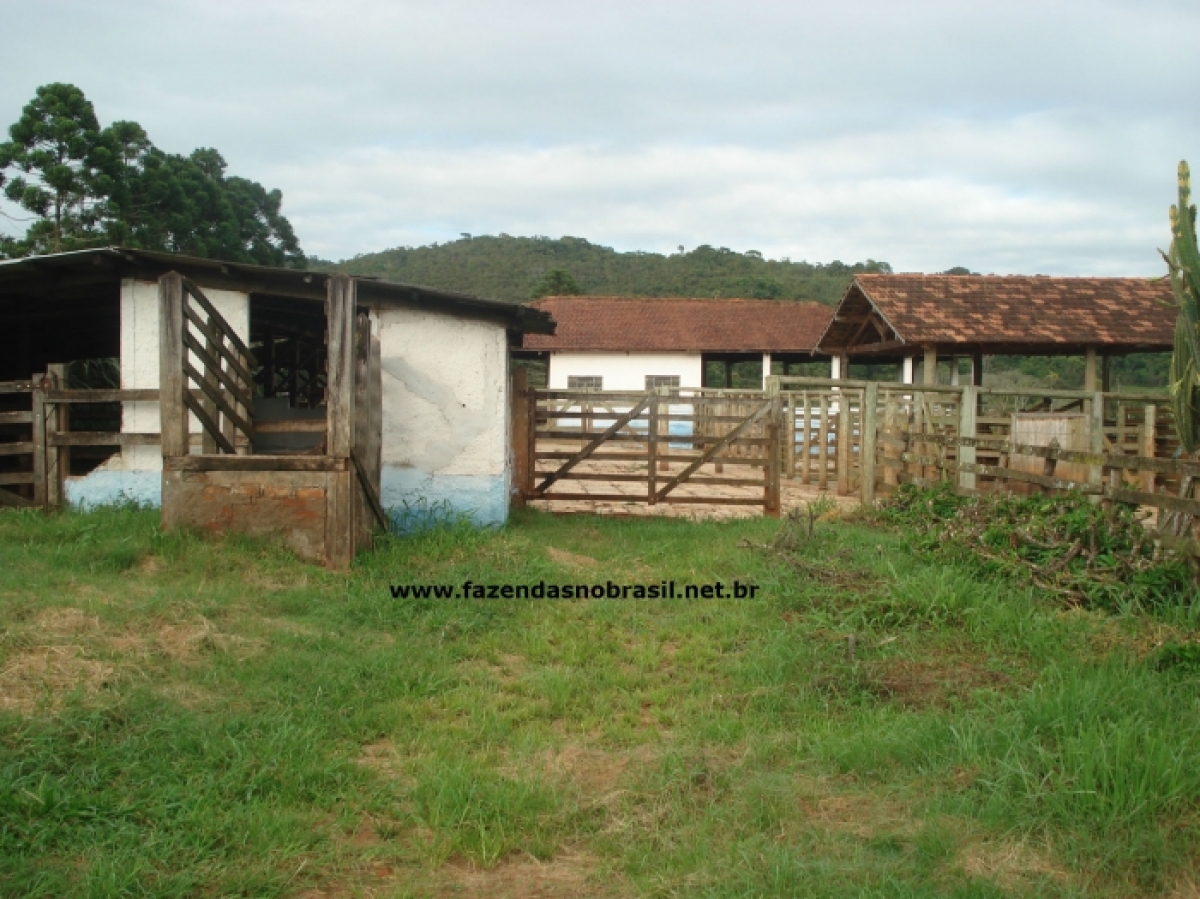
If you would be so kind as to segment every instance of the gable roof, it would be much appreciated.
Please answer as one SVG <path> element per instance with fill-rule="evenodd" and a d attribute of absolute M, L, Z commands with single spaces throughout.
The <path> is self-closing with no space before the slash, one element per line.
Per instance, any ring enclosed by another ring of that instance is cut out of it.
<path fill-rule="evenodd" d="M 1168 281 L 1133 278 L 863 274 L 855 277 L 818 345 L 823 352 L 857 355 L 896 353 L 904 347 L 936 346 L 964 352 L 1065 353 L 1091 347 L 1122 352 L 1171 350 L 1177 313 Z"/>
<path fill-rule="evenodd" d="M 832 308 L 815 302 L 780 300 L 573 296 L 544 298 L 531 305 L 553 316 L 558 325 L 554 335 L 532 334 L 525 336 L 524 348 L 534 350 L 677 352 L 811 353 L 832 318 Z"/>

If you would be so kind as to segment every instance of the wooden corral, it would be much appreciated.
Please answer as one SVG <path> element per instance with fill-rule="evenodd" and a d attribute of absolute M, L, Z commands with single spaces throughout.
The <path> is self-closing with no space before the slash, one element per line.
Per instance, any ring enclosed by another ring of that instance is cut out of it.
<path fill-rule="evenodd" d="M 253 371 L 259 367 L 252 353 L 196 285 L 174 272 L 160 278 L 160 398 L 163 469 L 162 507 L 164 528 L 188 527 L 201 530 L 283 534 L 288 545 L 301 556 L 334 568 L 347 568 L 358 548 L 370 547 L 374 527 L 389 526 L 379 500 L 381 396 L 378 340 L 371 337 L 368 318 L 357 313 L 354 281 L 345 276 L 330 278 L 326 308 L 325 420 L 315 422 L 325 435 L 316 452 L 262 455 L 250 453 L 255 441 Z M 203 430 L 202 453 L 190 453 L 189 414 L 198 419 Z M 313 430 L 312 419 L 298 422 L 295 431 Z"/>

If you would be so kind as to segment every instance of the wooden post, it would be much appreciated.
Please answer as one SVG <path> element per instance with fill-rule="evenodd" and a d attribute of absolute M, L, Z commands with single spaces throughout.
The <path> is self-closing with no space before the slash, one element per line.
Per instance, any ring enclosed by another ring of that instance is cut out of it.
<path fill-rule="evenodd" d="M 327 357 L 326 394 L 328 437 L 328 456 L 348 458 L 352 440 L 353 404 L 353 327 L 356 310 L 356 287 L 353 279 L 345 275 L 335 275 L 329 279 L 327 290 Z"/>
<path fill-rule="evenodd" d="M 936 385 L 937 381 L 937 350 L 936 346 L 925 346 L 924 351 L 923 378 L 923 383 L 927 385 Z"/>
<path fill-rule="evenodd" d="M 1088 392 L 1094 392 L 1098 390 L 1097 381 L 1097 351 L 1095 347 L 1088 347 L 1085 352 L 1084 390 Z"/>
<path fill-rule="evenodd" d="M 839 397 L 839 403 L 837 433 L 837 495 L 848 495 L 850 491 L 850 464 L 852 456 L 851 450 L 853 441 L 849 391 L 843 391 Z"/>
<path fill-rule="evenodd" d="M 983 385 L 983 354 L 974 354 L 971 359 L 972 365 L 972 385 L 978 387 Z"/>
<path fill-rule="evenodd" d="M 657 484 L 659 436 L 658 432 L 659 420 L 659 409 L 661 399 L 656 390 L 655 396 L 650 401 L 648 411 L 647 436 L 647 499 L 648 505 L 656 505 Z"/>
<path fill-rule="evenodd" d="M 820 412 L 818 434 L 818 451 L 817 455 L 818 467 L 818 488 L 823 491 L 828 488 L 828 448 L 829 426 L 829 396 L 823 393 L 817 393 L 817 400 L 820 406 Z"/>
<path fill-rule="evenodd" d="M 961 443 L 961 438 L 972 438 L 976 437 L 977 409 L 977 398 L 978 388 L 972 385 L 963 387 L 960 395 L 958 433 L 960 440 L 957 448 L 956 461 L 959 466 L 972 465 L 976 463 L 976 450 L 974 446 L 968 446 Z M 976 487 L 976 473 L 959 470 L 957 485 L 964 491 L 974 491 Z"/>
<path fill-rule="evenodd" d="M 865 387 L 863 396 L 860 419 L 860 460 L 861 482 L 860 487 L 861 503 L 866 506 L 874 505 L 876 489 L 877 418 L 878 386 L 877 382 L 870 382 Z"/>
<path fill-rule="evenodd" d="M 188 417 L 184 399 L 187 382 L 184 372 L 183 315 L 183 294 L 182 277 L 177 273 L 171 272 L 159 278 L 160 412 L 161 451 L 164 458 L 183 456 L 189 453 L 188 432 Z"/>
<path fill-rule="evenodd" d="M 795 394 L 789 394 L 786 400 L 784 416 L 784 456 L 786 476 L 790 480 L 795 480 L 795 445 L 796 419 Z"/>
<path fill-rule="evenodd" d="M 901 377 L 902 382 L 908 384 L 914 383 L 915 375 L 915 356 L 908 355 L 903 358 Z"/>
<path fill-rule="evenodd" d="M 1141 432 L 1141 438 L 1140 455 L 1149 458 L 1155 457 L 1156 451 L 1156 405 L 1149 404 L 1144 407 L 1144 422 Z M 1155 492 L 1155 471 L 1143 471 L 1141 475 L 1141 488 L 1143 492 L 1151 493 Z"/>
<path fill-rule="evenodd" d="M 806 391 L 802 394 L 801 403 L 801 420 L 800 424 L 801 430 L 801 483 L 806 485 L 810 482 L 811 456 L 811 406 L 808 392 Z"/>
<path fill-rule="evenodd" d="M 327 369 L 326 373 L 327 453 L 331 457 L 348 459 L 352 448 L 354 412 L 353 374 L 354 356 L 354 325 L 356 313 L 356 289 L 354 280 L 347 275 L 335 275 L 329 279 L 327 290 Z M 352 524 L 351 479 L 353 475 L 348 466 L 346 470 L 329 472 L 327 484 L 326 526 L 326 565 L 332 569 L 343 570 L 351 565 L 354 551 Z"/>
<path fill-rule="evenodd" d="M 1101 379 L 1100 390 L 1105 393 L 1112 392 L 1112 357 L 1106 353 L 1101 356 Z"/>
<path fill-rule="evenodd" d="M 762 389 L 767 390 L 767 380 L 771 375 L 771 353 L 764 353 L 762 361 Z"/>
<path fill-rule="evenodd" d="M 666 403 L 666 414 L 662 415 L 662 410 L 659 404 L 663 398 L 669 398 L 669 387 L 658 387 L 655 391 L 659 398 L 654 404 L 657 410 L 656 415 L 657 424 L 656 429 L 657 436 L 660 441 L 669 437 L 670 433 L 670 403 Z M 660 472 L 669 470 L 669 462 L 659 460 L 657 465 Z M 669 454 L 669 440 L 667 444 Z"/>
<path fill-rule="evenodd" d="M 49 382 L 47 375 L 33 376 L 33 384 L 31 392 L 32 406 L 33 480 L 33 501 L 36 506 L 44 507 L 48 504 L 47 469 L 46 416 L 45 391 Z"/>
<path fill-rule="evenodd" d="M 895 393 L 888 391 L 885 396 L 885 407 L 883 427 L 883 433 L 887 439 L 884 445 L 884 460 L 899 460 L 900 451 L 893 443 L 899 439 L 898 421 L 900 416 L 899 404 Z M 883 483 L 888 486 L 896 486 L 899 481 L 897 468 L 885 463 L 883 471 Z"/>
<path fill-rule="evenodd" d="M 52 506 L 61 507 L 66 505 L 65 483 L 70 474 L 70 446 L 51 447 L 47 445 L 47 503 Z M 65 403 L 56 403 L 51 406 L 47 423 L 47 434 L 67 433 L 70 429 L 70 405 Z M 55 363 L 47 366 L 47 376 L 54 388 L 64 389 L 68 388 L 67 363 Z"/>
<path fill-rule="evenodd" d="M 1096 391 L 1091 400 L 1088 421 L 1089 453 L 1098 454 L 1103 453 L 1104 437 L 1103 431 L 1104 417 L 1104 394 Z M 1091 485 L 1101 485 L 1103 477 L 1103 468 L 1099 466 L 1089 466 L 1088 480 Z M 1097 503 L 1101 497 L 1093 495 L 1092 500 Z"/>
<path fill-rule="evenodd" d="M 223 417 L 222 435 L 232 442 L 233 432 L 232 423 L 226 416 L 222 416 L 215 403 L 211 398 L 204 396 L 200 402 L 211 420 L 220 424 Z M 215 390 L 225 394 L 232 404 L 233 396 L 227 393 L 217 378 L 216 372 L 200 360 L 198 369 L 203 372 L 205 381 Z M 202 426 L 201 449 L 202 454 L 217 454 L 219 451 L 215 436 Z M 218 365 L 222 365 L 222 357 L 217 348 L 216 342 L 206 334 L 205 347 L 209 355 Z M 208 316 L 206 320 L 208 327 L 215 333 L 220 334 L 219 329 L 213 317 Z M 226 343 L 222 334 L 222 344 Z"/>
<path fill-rule="evenodd" d="M 764 515 L 776 518 L 780 517 L 781 430 L 782 407 L 778 381 L 771 382 L 772 406 L 767 419 L 766 428 L 767 443 L 766 448 L 764 502 Z"/>
<path fill-rule="evenodd" d="M 513 463 L 513 482 L 510 500 L 511 508 L 524 508 L 527 500 L 525 486 L 528 480 L 526 469 L 532 462 L 527 436 L 528 432 L 526 420 L 529 414 L 529 400 L 526 387 L 527 375 L 523 368 L 515 368 L 510 379 L 510 438 Z"/>

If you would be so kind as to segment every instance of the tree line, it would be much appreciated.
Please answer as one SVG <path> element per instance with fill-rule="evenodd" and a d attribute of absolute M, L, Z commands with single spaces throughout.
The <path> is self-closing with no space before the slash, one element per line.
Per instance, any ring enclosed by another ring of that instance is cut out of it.
<path fill-rule="evenodd" d="M 0 257 L 16 257 L 116 245 L 273 266 L 306 267 L 307 261 L 290 224 L 281 211 L 282 195 L 251 180 L 226 174 L 227 163 L 216 149 L 200 148 L 187 155 L 168 153 L 154 146 L 144 128 L 134 121 L 118 121 L 102 128 L 92 103 L 72 84 L 56 83 L 40 86 L 9 131 L 9 140 L 0 144 L 0 188 L 7 199 L 29 215 L 19 217 L 4 213 L 9 220 L 30 222 L 23 236 L 0 236 Z"/>

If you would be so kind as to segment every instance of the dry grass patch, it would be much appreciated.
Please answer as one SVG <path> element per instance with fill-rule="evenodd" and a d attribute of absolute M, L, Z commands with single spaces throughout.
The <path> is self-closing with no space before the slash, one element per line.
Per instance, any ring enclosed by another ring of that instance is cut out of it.
<path fill-rule="evenodd" d="M 971 842 L 959 851 L 958 861 L 964 872 L 970 876 L 989 880 L 1007 890 L 1017 890 L 1030 887 L 1032 881 L 1050 879 L 1065 885 L 1072 879 L 1069 871 L 1055 861 L 1048 846 L 1035 846 L 1023 840 L 980 840 Z"/>
<path fill-rule="evenodd" d="M 511 857 L 490 868 L 480 868 L 458 862 L 449 863 L 440 870 L 438 888 L 434 895 L 495 899 L 588 899 L 592 897 L 612 897 L 622 895 L 613 888 L 617 885 L 612 878 L 601 878 L 595 858 L 583 852 L 561 854 L 547 861 L 539 861 L 529 856 Z"/>
<path fill-rule="evenodd" d="M 574 570 L 589 570 L 596 569 L 601 564 L 594 558 L 549 546 L 544 549 L 549 559 L 555 563 Z"/>
<path fill-rule="evenodd" d="M 890 700 L 908 708 L 947 707 L 954 701 L 966 700 L 974 690 L 1001 687 L 1010 680 L 1005 674 L 968 661 L 947 659 L 914 660 L 891 659 L 882 661 L 865 663 L 865 687 L 879 698 Z"/>

